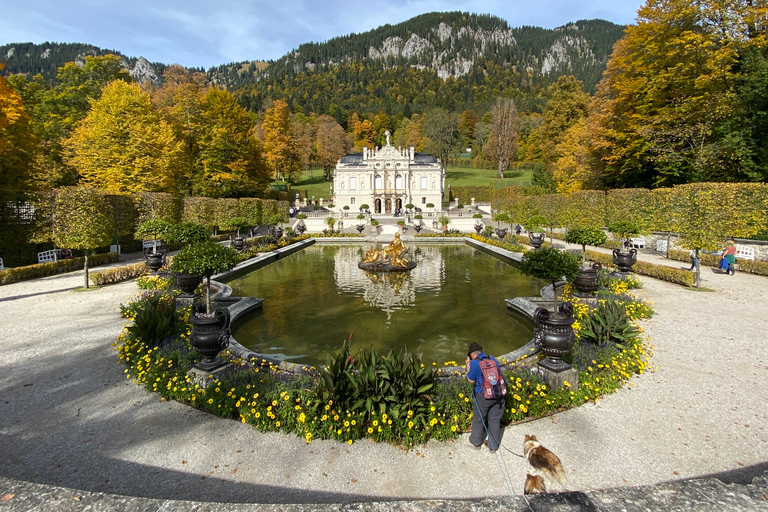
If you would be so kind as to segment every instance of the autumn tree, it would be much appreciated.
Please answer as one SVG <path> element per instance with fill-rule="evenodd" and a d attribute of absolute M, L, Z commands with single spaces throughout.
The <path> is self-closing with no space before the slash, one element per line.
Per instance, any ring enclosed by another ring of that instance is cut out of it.
<path fill-rule="evenodd" d="M 271 107 L 266 110 L 261 127 L 263 139 L 264 156 L 268 167 L 276 179 L 287 179 L 294 182 L 300 170 L 296 146 L 291 134 L 290 112 L 287 104 L 282 100 L 276 100 Z"/>
<path fill-rule="evenodd" d="M 752 155 L 756 145 L 751 139 L 757 117 L 744 118 L 744 112 L 754 107 L 740 102 L 739 84 L 745 85 L 743 100 L 750 98 L 748 80 L 741 82 L 738 72 L 745 69 L 754 71 L 752 79 L 766 72 L 752 66 L 744 51 L 755 48 L 759 55 L 766 46 L 764 23 L 756 23 L 764 14 L 764 6 L 750 2 L 670 0 L 653 0 L 646 3 L 638 12 L 638 23 L 627 29 L 625 37 L 617 43 L 597 92 L 593 108 L 595 153 L 606 165 L 606 182 L 612 186 L 656 186 L 695 181 L 752 180 L 766 179 L 766 172 L 754 163 Z"/>
<path fill-rule="evenodd" d="M 454 113 L 438 107 L 429 110 L 424 116 L 422 128 L 424 139 L 424 149 L 438 158 L 442 161 L 443 166 L 447 166 L 450 155 L 454 152 L 456 144 L 458 140 L 458 116 Z"/>
<path fill-rule="evenodd" d="M 497 168 L 499 178 L 504 179 L 504 173 L 514 159 L 517 151 L 519 138 L 517 129 L 518 117 L 518 112 L 513 100 L 508 98 L 499 98 L 492 109 L 490 129 L 487 142 L 483 148 L 486 160 L 495 164 Z"/>
<path fill-rule="evenodd" d="M 330 116 L 319 116 L 316 121 L 316 137 L 315 142 L 317 158 L 323 168 L 324 176 L 327 181 L 331 179 L 332 173 L 337 161 L 351 150 L 351 141 L 340 125 Z"/>
<path fill-rule="evenodd" d="M 375 142 L 378 147 L 383 147 L 386 143 L 386 137 L 385 132 L 388 131 L 392 132 L 392 125 L 390 119 L 383 110 L 380 110 L 374 118 L 372 125 L 373 130 L 375 134 Z"/>
<path fill-rule="evenodd" d="M 252 134 L 252 126 L 248 114 L 228 91 L 220 89 L 210 89 L 205 97 L 196 130 L 199 134 L 199 152 L 192 171 L 192 194 L 213 197 L 239 197 L 253 195 L 262 195 L 269 185 L 270 173 L 264 162 L 261 145 Z"/>
<path fill-rule="evenodd" d="M 311 171 L 310 165 L 313 159 L 314 144 L 315 138 L 315 120 L 301 113 L 297 113 L 291 119 L 291 136 L 295 142 L 296 154 L 298 161 L 298 165 L 301 170 L 308 169 Z"/>
<path fill-rule="evenodd" d="M 475 127 L 478 121 L 480 120 L 474 110 L 464 110 L 459 116 L 459 123 L 458 127 L 459 131 L 459 144 L 462 151 L 469 147 L 471 147 L 475 138 Z"/>
<path fill-rule="evenodd" d="M 542 123 L 537 131 L 540 138 L 539 148 L 542 160 L 549 165 L 553 164 L 559 157 L 557 146 L 562 140 L 567 130 L 581 119 L 587 116 L 590 99 L 589 95 L 583 91 L 583 83 L 573 76 L 560 76 L 556 83 L 549 86 L 547 90 L 548 100 L 542 116 Z"/>
<path fill-rule="evenodd" d="M 160 118 L 152 105 L 150 96 L 137 85 L 116 80 L 104 87 L 100 98 L 92 102 L 91 110 L 83 121 L 63 144 L 67 151 L 65 162 L 77 170 L 83 182 L 111 193 L 132 193 L 144 191 L 175 192 L 182 161 L 182 147 L 168 123 Z"/>
<path fill-rule="evenodd" d="M 82 63 L 71 62 L 60 68 L 57 74 L 57 83 L 54 87 L 46 83 L 39 74 L 31 82 L 19 79 L 18 86 L 26 91 L 22 95 L 25 99 L 28 113 L 34 121 L 32 128 L 37 139 L 39 150 L 34 162 L 33 180 L 37 188 L 45 189 L 75 184 L 81 179 L 77 171 L 65 162 L 63 143 L 72 133 L 77 125 L 86 117 L 91 106 L 91 101 L 100 98 L 104 86 L 115 80 L 130 82 L 131 77 L 123 67 L 120 57 L 111 54 L 97 57 L 87 56 Z"/>
<path fill-rule="evenodd" d="M 561 141 L 555 148 L 558 158 L 553 165 L 553 177 L 557 184 L 558 192 L 568 194 L 579 190 L 594 189 L 600 185 L 599 163 L 595 161 L 590 152 L 590 133 L 586 126 L 586 119 L 580 119 L 567 130 Z"/>
<path fill-rule="evenodd" d="M 36 141 L 31 128 L 31 119 L 25 110 L 20 96 L 12 89 L 8 85 L 4 77 L 0 75 L 0 188 L 20 190 L 28 187 L 31 167 Z M 0 62 L 0 72 L 5 66 Z"/>
<path fill-rule="evenodd" d="M 362 151 L 363 147 L 367 147 L 372 150 L 375 146 L 375 139 L 376 135 L 373 128 L 373 124 L 366 119 L 360 119 L 356 113 L 349 117 L 348 128 L 352 138 L 354 149 L 358 151 Z"/>

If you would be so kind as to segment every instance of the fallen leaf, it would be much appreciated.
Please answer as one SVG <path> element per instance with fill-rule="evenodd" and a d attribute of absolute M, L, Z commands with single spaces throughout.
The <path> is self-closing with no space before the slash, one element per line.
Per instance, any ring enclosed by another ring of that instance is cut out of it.
<path fill-rule="evenodd" d="M 229 473 L 234 474 L 235 474 L 237 470 L 238 469 L 234 469 Z"/>
<path fill-rule="evenodd" d="M 351 482 L 356 483 L 357 481 L 357 479 L 351 479 Z"/>
<path fill-rule="evenodd" d="M 80 497 L 73 497 L 74 500 L 79 501 L 83 498 Z"/>
<path fill-rule="evenodd" d="M 4 494 L 0 500 L 1 501 L 8 501 L 14 498 L 15 495 L 13 494 Z"/>
<path fill-rule="evenodd" d="M 188 461 L 184 460 L 183 459 L 182 464 L 187 464 L 187 462 Z"/>
<path fill-rule="evenodd" d="M 679 473 L 677 471 L 673 471 L 673 475 L 674 474 L 679 476 Z"/>

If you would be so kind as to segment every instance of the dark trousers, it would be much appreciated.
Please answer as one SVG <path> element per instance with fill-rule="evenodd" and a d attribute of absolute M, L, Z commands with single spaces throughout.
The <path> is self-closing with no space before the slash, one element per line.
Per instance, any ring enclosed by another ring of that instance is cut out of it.
<path fill-rule="evenodd" d="M 475 446 L 480 446 L 486 437 L 486 426 L 489 439 L 490 448 L 496 450 L 499 448 L 501 440 L 500 433 L 500 423 L 505 410 L 505 399 L 485 399 L 482 393 L 475 393 L 475 404 L 473 408 L 472 428 L 470 436 L 470 442 Z"/>

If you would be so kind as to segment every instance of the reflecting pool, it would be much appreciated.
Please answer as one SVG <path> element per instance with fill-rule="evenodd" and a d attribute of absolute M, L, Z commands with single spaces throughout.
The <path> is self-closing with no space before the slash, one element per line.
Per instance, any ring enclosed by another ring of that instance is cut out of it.
<path fill-rule="evenodd" d="M 312 365 L 325 364 L 328 351 L 337 352 L 344 340 L 352 336 L 352 354 L 372 345 L 380 352 L 406 344 L 409 350 L 421 349 L 426 363 L 434 361 L 441 365 L 450 360 L 463 365 L 469 343 L 476 340 L 491 354 L 502 355 L 522 346 L 532 339 L 533 326 L 527 319 L 508 311 L 504 299 L 536 295 L 546 283 L 522 275 L 516 268 L 466 245 L 426 245 L 410 243 L 409 248 L 418 265 L 412 271 L 374 274 L 358 269 L 357 264 L 371 244 L 333 246 L 316 244 L 228 283 L 233 289 L 233 296 L 250 296 L 265 299 L 262 310 L 245 319 L 233 334 L 239 343 L 258 353 L 293 362 Z"/>

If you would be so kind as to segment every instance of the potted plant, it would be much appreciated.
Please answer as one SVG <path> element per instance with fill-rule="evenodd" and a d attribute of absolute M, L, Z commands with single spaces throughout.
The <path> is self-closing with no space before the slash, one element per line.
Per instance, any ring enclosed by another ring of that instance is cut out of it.
<path fill-rule="evenodd" d="M 248 226 L 250 223 L 247 218 L 243 217 L 231 217 L 227 222 L 227 226 L 229 229 L 236 230 L 236 234 L 235 238 L 231 241 L 231 245 L 238 251 L 242 251 L 245 245 L 245 241 L 240 235 L 240 230 Z"/>
<path fill-rule="evenodd" d="M 541 227 L 546 221 L 541 215 L 533 215 L 525 222 L 525 228 L 529 234 L 529 241 L 531 246 L 538 250 L 543 244 L 545 236 L 545 232 Z"/>
<path fill-rule="evenodd" d="M 572 280 L 578 272 L 579 263 L 576 255 L 550 247 L 526 252 L 518 269 L 524 274 L 551 282 L 554 302 L 554 314 L 545 308 L 538 308 L 534 314 L 534 320 L 536 325 L 535 338 L 537 345 L 548 358 L 537 363 L 542 367 L 555 372 L 559 372 L 569 369 L 570 365 L 562 361 L 562 357 L 567 354 L 575 341 L 572 324 L 575 320 L 572 315 L 572 307 L 570 303 L 559 304 L 557 294 L 557 282 L 562 279 Z"/>
<path fill-rule="evenodd" d="M 414 217 L 414 229 L 418 234 L 423 228 L 423 215 L 417 213 Z"/>
<path fill-rule="evenodd" d="M 362 211 L 366 211 L 370 208 L 368 204 L 363 204 L 360 206 L 360 210 Z"/>
<path fill-rule="evenodd" d="M 602 230 L 595 228 L 581 228 L 578 227 L 569 229 L 564 240 L 569 243 L 573 243 L 582 245 L 582 262 L 578 273 L 573 280 L 573 284 L 579 293 L 584 294 L 588 294 L 597 291 L 599 282 L 598 278 L 598 274 L 601 268 L 600 263 L 596 262 L 587 267 L 585 255 L 586 251 L 586 245 L 598 246 L 606 242 L 607 236 Z"/>
<path fill-rule="evenodd" d="M 613 262 L 620 272 L 626 273 L 631 272 L 631 268 L 637 260 L 637 250 L 633 248 L 629 248 L 631 237 L 635 236 L 639 234 L 639 229 L 637 225 L 630 221 L 619 221 L 608 226 L 609 231 L 619 236 L 623 241 L 623 246 L 628 248 L 629 250 L 625 252 L 617 248 L 613 250 Z"/>
<path fill-rule="evenodd" d="M 371 223 L 372 229 L 372 233 L 378 233 L 378 229 L 379 221 L 372 219 L 370 223 Z"/>
<path fill-rule="evenodd" d="M 493 218 L 497 223 L 497 227 L 494 231 L 499 239 L 503 239 L 506 235 L 508 230 L 500 227 L 500 223 L 505 222 L 510 222 L 510 218 L 508 214 L 504 213 L 498 213 Z"/>
<path fill-rule="evenodd" d="M 142 240 L 149 237 L 153 238 L 153 244 L 152 248 L 145 248 L 143 249 L 145 263 L 149 269 L 156 273 L 165 263 L 167 250 L 163 248 L 158 251 L 158 239 L 163 236 L 169 229 L 171 224 L 164 220 L 156 219 L 142 222 L 136 232 L 136 233 Z"/>
<path fill-rule="evenodd" d="M 404 232 L 406 230 L 405 226 L 406 222 L 403 220 L 398 220 L 397 223 L 398 227 Z"/>
<path fill-rule="evenodd" d="M 294 228 L 297 233 L 302 234 L 307 230 L 306 224 L 304 223 L 304 219 L 306 219 L 307 215 L 303 213 L 299 213 L 296 217 L 299 221 L 296 223 Z"/>
<path fill-rule="evenodd" d="M 345 205 L 343 208 L 344 212 L 344 216 L 346 217 L 350 208 L 348 205 Z"/>
<path fill-rule="evenodd" d="M 330 231 L 332 232 L 336 223 L 336 219 L 334 217 L 330 216 L 326 218 L 326 223 Z"/>
<path fill-rule="evenodd" d="M 226 363 L 215 359 L 218 352 L 228 346 L 229 340 L 229 312 L 227 308 L 217 309 L 212 315 L 211 306 L 210 279 L 212 275 L 232 269 L 239 261 L 239 257 L 235 251 L 212 241 L 207 241 L 200 243 L 195 243 L 184 248 L 174 257 L 171 266 L 172 271 L 180 273 L 200 275 L 206 277 L 206 303 L 194 302 L 189 320 L 192 325 L 192 333 L 190 337 L 190 344 L 206 358 L 195 366 L 202 370 L 210 371 Z"/>
<path fill-rule="evenodd" d="M 283 230 L 280 224 L 286 221 L 285 220 L 282 214 L 276 213 L 271 216 L 268 221 L 270 226 L 269 231 L 271 235 L 277 238 L 281 238 L 283 234 Z"/>
<path fill-rule="evenodd" d="M 472 216 L 475 220 L 474 229 L 479 236 L 481 232 L 484 228 L 485 227 L 481 220 L 484 216 L 480 213 L 477 213 Z"/>
<path fill-rule="evenodd" d="M 447 230 L 447 226 L 451 221 L 449 217 L 445 215 L 442 215 L 442 216 L 438 218 L 438 223 L 442 226 L 442 230 L 445 232 Z"/>

